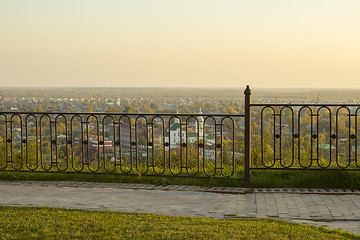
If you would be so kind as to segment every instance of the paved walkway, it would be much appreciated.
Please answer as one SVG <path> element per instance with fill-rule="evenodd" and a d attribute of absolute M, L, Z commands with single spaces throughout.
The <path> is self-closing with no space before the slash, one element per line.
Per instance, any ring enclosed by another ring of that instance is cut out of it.
<path fill-rule="evenodd" d="M 80 183 L 70 182 L 47 182 L 25 181 L 18 182 L 0 181 L 0 205 L 15 206 L 40 206 L 96 210 L 105 210 L 127 212 L 142 212 L 175 216 L 190 216 L 222 218 L 273 218 L 298 223 L 304 223 L 332 228 L 338 228 L 355 233 L 360 235 L 360 192 L 330 190 L 326 191 L 316 190 L 312 191 L 297 189 L 255 189 L 253 193 L 246 193 L 246 189 L 228 188 L 209 188 L 178 186 L 159 186 L 139 184 Z"/>

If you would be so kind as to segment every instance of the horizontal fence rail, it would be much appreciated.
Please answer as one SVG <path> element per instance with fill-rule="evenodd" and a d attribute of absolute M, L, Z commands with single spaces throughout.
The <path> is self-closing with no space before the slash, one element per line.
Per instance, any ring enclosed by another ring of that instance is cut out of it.
<path fill-rule="evenodd" d="M 253 120 L 251 125 L 252 129 L 253 147 L 252 165 L 251 169 L 303 169 L 320 170 L 325 169 L 330 170 L 360 170 L 358 137 L 360 129 L 359 123 L 360 105 L 328 104 L 251 104 L 252 116 Z"/>
<path fill-rule="evenodd" d="M 0 170 L 7 171 L 60 172 L 112 174 L 196 177 L 241 177 L 243 162 L 244 115 L 198 114 L 147 114 L 101 113 L 75 113 L 1 112 L 0 117 Z"/>

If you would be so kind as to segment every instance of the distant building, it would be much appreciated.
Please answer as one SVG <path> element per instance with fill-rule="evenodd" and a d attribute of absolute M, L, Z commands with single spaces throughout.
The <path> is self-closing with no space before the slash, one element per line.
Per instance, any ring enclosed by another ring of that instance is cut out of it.
<path fill-rule="evenodd" d="M 198 139 L 200 143 L 203 143 L 207 145 L 211 145 L 215 144 L 215 140 L 214 137 L 210 136 L 205 136 L 204 138 L 204 120 L 202 116 L 197 117 L 197 118 L 199 126 L 188 126 L 188 128 L 195 130 L 186 132 L 186 128 L 183 124 L 182 126 L 177 118 L 173 124 L 171 124 L 170 129 L 166 129 L 165 134 L 165 142 L 169 143 L 171 148 L 178 148 L 181 143 L 185 143 L 187 139 L 188 143 L 195 143 Z M 202 114 L 201 112 L 200 110 L 200 114 Z"/>

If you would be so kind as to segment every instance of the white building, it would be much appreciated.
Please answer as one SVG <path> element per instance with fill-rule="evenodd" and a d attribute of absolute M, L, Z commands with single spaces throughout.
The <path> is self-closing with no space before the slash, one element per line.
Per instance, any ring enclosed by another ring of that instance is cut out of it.
<path fill-rule="evenodd" d="M 170 129 L 165 130 L 165 142 L 167 142 L 170 144 L 171 148 L 177 148 L 182 143 L 186 143 L 187 140 L 189 144 L 190 143 L 193 143 L 199 140 L 199 143 L 204 143 L 202 144 L 210 146 L 216 143 L 214 137 L 205 135 L 205 139 L 204 136 L 204 120 L 202 116 L 198 116 L 200 117 L 197 117 L 198 123 L 196 121 L 195 126 L 188 126 L 188 130 L 186 132 L 186 128 L 183 124 L 182 127 L 178 119 L 176 119 L 174 123 L 170 126 Z M 193 131 L 189 131 L 191 129 L 195 130 Z M 198 124 L 199 126 L 196 125 Z"/>

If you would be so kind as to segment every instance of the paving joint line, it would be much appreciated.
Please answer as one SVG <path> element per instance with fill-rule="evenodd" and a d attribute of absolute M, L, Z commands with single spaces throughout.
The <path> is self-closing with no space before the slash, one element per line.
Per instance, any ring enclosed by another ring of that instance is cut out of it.
<path fill-rule="evenodd" d="M 0 184 L 25 185 L 29 185 L 65 187 L 78 187 L 91 188 L 95 187 L 108 188 L 118 188 L 140 190 L 159 190 L 168 191 L 172 190 L 177 191 L 184 191 L 205 192 L 227 194 L 245 194 L 260 193 L 267 194 L 271 193 L 292 194 L 309 194 L 332 195 L 360 195 L 360 190 L 338 189 L 322 189 L 288 188 L 247 188 L 225 187 L 209 187 L 178 185 L 168 185 L 166 186 L 149 184 L 129 183 L 114 183 L 92 182 L 79 182 L 57 181 L 0 181 Z"/>

